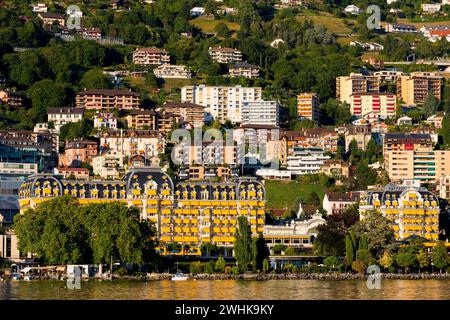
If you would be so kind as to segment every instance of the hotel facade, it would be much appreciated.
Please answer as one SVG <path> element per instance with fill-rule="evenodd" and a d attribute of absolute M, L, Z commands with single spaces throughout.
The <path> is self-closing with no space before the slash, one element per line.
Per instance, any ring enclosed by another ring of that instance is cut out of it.
<path fill-rule="evenodd" d="M 19 202 L 21 214 L 26 214 L 27 209 L 34 209 L 40 204 L 48 200 L 65 195 L 77 198 L 80 204 L 103 203 L 118 201 L 128 206 L 134 206 L 140 208 L 141 218 L 154 222 L 157 230 L 157 238 L 162 245 L 174 242 L 184 245 L 188 245 L 193 249 L 198 248 L 203 242 L 208 242 L 225 247 L 232 247 L 235 240 L 235 235 L 238 217 L 243 216 L 248 219 L 253 237 L 264 231 L 265 213 L 265 191 L 263 185 L 254 178 L 240 178 L 232 181 L 216 183 L 212 182 L 190 182 L 174 183 L 169 176 L 158 169 L 147 167 L 132 168 L 120 181 L 83 181 L 67 180 L 51 174 L 40 174 L 32 176 L 21 185 L 19 192 Z"/>

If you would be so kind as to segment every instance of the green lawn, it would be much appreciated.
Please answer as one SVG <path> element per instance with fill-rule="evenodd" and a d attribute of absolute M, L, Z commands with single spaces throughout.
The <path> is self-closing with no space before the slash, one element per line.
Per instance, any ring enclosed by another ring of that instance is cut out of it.
<path fill-rule="evenodd" d="M 199 28 L 204 32 L 209 33 L 214 33 L 216 25 L 220 23 L 221 22 L 226 24 L 229 29 L 233 31 L 237 31 L 240 29 L 240 25 L 238 23 L 226 21 L 227 20 L 219 20 L 209 19 L 203 16 L 202 16 L 192 20 L 192 24 L 198 27 Z"/>
<path fill-rule="evenodd" d="M 298 198 L 303 199 L 308 199 L 311 192 L 315 191 L 319 196 L 322 201 L 324 196 L 324 191 L 322 187 L 318 184 L 309 184 L 301 183 L 294 181 L 284 181 L 266 180 L 265 183 L 267 206 L 269 208 L 282 209 L 286 207 L 293 209 L 295 209 L 296 201 Z"/>

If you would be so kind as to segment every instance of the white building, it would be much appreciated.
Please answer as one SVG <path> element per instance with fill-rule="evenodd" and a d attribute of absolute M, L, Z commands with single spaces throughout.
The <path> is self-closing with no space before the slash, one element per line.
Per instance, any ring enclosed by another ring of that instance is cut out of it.
<path fill-rule="evenodd" d="M 35 12 L 47 12 L 48 10 L 48 8 L 46 4 L 44 3 L 38 3 L 36 4 L 32 4 L 32 11 Z"/>
<path fill-rule="evenodd" d="M 277 101 L 270 101 L 259 100 L 255 101 L 247 101 L 243 102 L 242 109 L 242 115 L 241 124 L 246 125 L 260 125 L 279 126 L 279 105 Z"/>
<path fill-rule="evenodd" d="M 222 122 L 229 120 L 234 123 L 243 121 L 241 115 L 243 103 L 247 101 L 253 101 L 262 100 L 262 87 L 248 87 L 236 86 L 232 87 L 220 86 L 213 86 L 199 85 L 197 86 L 186 86 L 181 89 L 181 102 L 186 102 L 201 105 L 205 107 L 206 116 L 206 120 L 216 119 Z"/>
<path fill-rule="evenodd" d="M 113 113 L 109 112 L 97 112 L 97 113 L 94 117 L 94 128 L 102 130 L 103 129 L 110 129 L 114 130 L 117 129 L 117 119 Z"/>
<path fill-rule="evenodd" d="M 357 15 L 361 13 L 361 9 L 356 6 L 352 4 L 350 5 L 348 5 L 344 10 L 344 12 L 351 14 Z"/>
<path fill-rule="evenodd" d="M 429 3 L 427 4 L 422 4 L 422 10 L 423 12 L 431 14 L 439 12 L 441 8 L 441 4 L 437 3 Z"/>
<path fill-rule="evenodd" d="M 324 150 L 316 148 L 294 148 L 293 154 L 287 157 L 287 169 L 294 175 L 315 174 L 320 172 L 323 165 L 326 160 L 330 159 L 330 157 L 325 155 Z"/>
<path fill-rule="evenodd" d="M 99 176 L 103 179 L 114 179 L 118 177 L 122 174 L 124 166 L 124 158 L 120 152 L 116 151 L 109 151 L 97 156 L 92 158 L 92 162 L 93 172 L 95 176 Z"/>
<path fill-rule="evenodd" d="M 192 17 L 197 17 L 203 15 L 205 12 L 205 8 L 203 7 L 195 7 L 190 10 L 190 13 Z"/>
<path fill-rule="evenodd" d="M 326 192 L 322 204 L 322 208 L 326 211 L 327 215 L 331 215 L 341 213 L 353 205 L 357 204 L 360 196 L 356 193 L 350 193 L 335 192 L 331 193 L 332 192 Z"/>
<path fill-rule="evenodd" d="M 395 116 L 396 112 L 396 98 L 395 94 L 383 93 L 378 93 L 374 94 L 370 93 L 359 93 L 357 94 L 352 94 L 350 97 L 350 111 L 352 115 L 359 116 L 363 116 L 372 112 L 378 116 L 383 117 L 391 117 Z"/>
<path fill-rule="evenodd" d="M 154 69 L 153 71 L 156 77 L 161 78 L 183 79 L 187 79 L 191 78 L 191 73 L 189 69 L 185 66 L 183 65 L 176 65 L 164 64 Z"/>
<path fill-rule="evenodd" d="M 83 116 L 84 110 L 83 108 L 48 108 L 47 115 L 48 113 L 48 122 L 52 122 L 57 133 L 59 133 L 61 127 L 68 123 L 72 123 L 81 121 Z"/>
<path fill-rule="evenodd" d="M 291 172 L 287 170 L 267 169 L 259 169 L 256 171 L 256 175 L 264 179 L 277 180 L 291 180 L 292 173 Z"/>

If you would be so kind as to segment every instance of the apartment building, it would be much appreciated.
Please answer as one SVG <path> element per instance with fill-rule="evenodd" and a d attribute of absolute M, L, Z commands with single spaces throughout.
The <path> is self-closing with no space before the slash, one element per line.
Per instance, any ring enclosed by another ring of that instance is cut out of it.
<path fill-rule="evenodd" d="M 203 127 L 205 120 L 205 107 L 201 105 L 192 103 L 167 103 L 162 106 L 163 111 L 173 114 L 177 118 L 180 125 L 186 124 L 190 124 L 195 127 Z"/>
<path fill-rule="evenodd" d="M 140 103 L 140 99 L 139 94 L 130 90 L 108 89 L 92 89 L 86 90 L 77 93 L 76 98 L 76 108 L 94 109 L 98 110 L 105 109 L 131 110 L 139 107 Z"/>
<path fill-rule="evenodd" d="M 109 112 L 97 112 L 97 113 L 94 117 L 94 128 L 102 130 L 103 129 L 109 130 L 107 129 L 116 130 L 117 128 L 117 119 L 115 115 L 113 113 Z"/>
<path fill-rule="evenodd" d="M 379 71 L 374 72 L 374 76 L 378 77 L 378 79 L 380 83 L 396 83 L 398 78 L 399 77 L 405 75 L 405 73 L 401 71 L 383 70 Z"/>
<path fill-rule="evenodd" d="M 419 180 L 425 183 L 433 183 L 438 181 L 443 176 L 450 174 L 450 150 L 405 150 L 401 151 L 387 151 L 385 157 L 385 168 L 391 180 L 395 182 L 411 179 Z"/>
<path fill-rule="evenodd" d="M 19 163 L 25 164 L 31 163 L 38 164 L 38 171 L 49 170 L 57 165 L 57 144 L 54 143 L 55 136 L 51 134 L 41 133 L 36 133 L 31 131 L 11 130 L 0 130 L 0 162 Z"/>
<path fill-rule="evenodd" d="M 114 179 L 118 177 L 124 173 L 124 167 L 125 163 L 124 161 L 124 157 L 121 152 L 113 150 L 108 150 L 94 157 L 93 156 L 92 165 L 93 169 L 93 173 L 95 177 L 99 177 L 102 179 Z"/>
<path fill-rule="evenodd" d="M 158 132 L 162 134 L 165 138 L 168 134 L 168 133 L 172 131 L 176 122 L 176 116 L 171 113 L 167 112 L 163 110 L 164 111 L 159 111 L 157 112 L 158 118 Z"/>
<path fill-rule="evenodd" d="M 358 203 L 359 198 L 359 194 L 354 192 L 326 192 L 324 197 L 322 206 L 324 210 L 328 216 L 335 214 L 340 214 L 350 207 Z"/>
<path fill-rule="evenodd" d="M 360 203 L 359 207 L 360 219 L 363 220 L 366 212 L 376 210 L 389 220 L 392 229 L 397 240 L 402 240 L 414 236 L 427 239 L 431 241 L 436 241 L 439 237 L 439 201 L 436 195 L 422 187 L 396 185 L 394 184 L 388 184 L 382 190 L 369 191 L 363 192 L 360 197 Z"/>
<path fill-rule="evenodd" d="M 333 159 L 328 160 L 324 161 L 323 165 L 321 169 L 321 172 L 328 176 L 330 176 L 338 178 L 349 178 L 350 174 L 349 172 L 350 166 L 345 161 L 341 160 Z"/>
<path fill-rule="evenodd" d="M 316 93 L 302 93 L 297 96 L 297 112 L 299 118 L 306 118 L 318 122 L 320 115 L 320 108 L 319 95 Z"/>
<path fill-rule="evenodd" d="M 225 140 L 211 140 L 209 141 L 203 141 L 198 145 L 186 143 L 180 143 L 175 146 L 172 153 L 173 161 L 180 165 L 202 164 L 203 165 L 234 165 L 238 164 L 238 160 L 237 145 L 227 145 Z"/>
<path fill-rule="evenodd" d="M 133 110 L 125 117 L 127 125 L 129 129 L 148 130 L 158 130 L 158 114 L 153 110 L 149 110 L 142 109 L 138 110 Z"/>
<path fill-rule="evenodd" d="M 402 24 L 386 23 L 385 27 L 385 31 L 391 33 L 416 33 L 417 31 L 415 26 L 411 25 Z"/>
<path fill-rule="evenodd" d="M 177 65 L 163 64 L 163 65 L 156 67 L 153 71 L 156 77 L 160 78 L 169 79 L 190 79 L 192 75 L 191 76 L 191 72 L 186 66 L 182 65 Z"/>
<path fill-rule="evenodd" d="M 233 78 L 237 77 L 254 78 L 258 78 L 259 76 L 259 69 L 257 66 L 250 64 L 246 62 L 239 62 L 230 67 L 229 72 L 229 76 Z"/>
<path fill-rule="evenodd" d="M 132 60 L 134 64 L 141 65 L 155 65 L 170 64 L 170 56 L 168 52 L 162 49 L 154 48 L 137 48 L 132 55 Z"/>
<path fill-rule="evenodd" d="M 441 95 L 442 77 L 435 73 L 427 72 L 413 72 L 408 75 L 404 75 L 397 78 L 397 98 L 403 102 L 408 105 L 412 105 L 423 104 L 429 94 L 433 94 L 438 101 L 442 100 L 441 99 Z"/>
<path fill-rule="evenodd" d="M 370 93 L 359 93 L 357 94 L 352 94 L 350 97 L 350 111 L 352 115 L 359 116 L 363 116 L 369 113 L 373 113 L 381 117 L 392 117 L 396 115 L 396 97 L 394 94 L 386 93 L 368 94 Z"/>
<path fill-rule="evenodd" d="M 357 73 L 352 73 L 348 76 L 342 76 L 336 78 L 336 97 L 338 101 L 342 102 L 351 103 L 351 95 L 367 93 L 380 93 L 380 83 L 377 76 L 370 75 L 370 76 Z"/>
<path fill-rule="evenodd" d="M 252 236 L 257 237 L 259 232 L 263 232 L 265 220 L 265 193 L 264 186 L 254 178 L 241 178 L 225 182 L 186 182 L 176 183 L 166 174 L 158 169 L 146 167 L 131 168 L 121 179 L 114 180 L 69 181 L 51 174 L 36 175 L 31 177 L 21 185 L 19 192 L 19 204 L 22 213 L 31 208 L 35 208 L 40 203 L 64 195 L 69 195 L 78 199 L 81 205 L 92 203 L 107 203 L 113 200 L 139 208 L 141 215 L 141 219 L 151 221 L 155 223 L 157 234 L 157 239 L 162 245 L 177 242 L 184 246 L 189 244 L 192 254 L 200 254 L 199 248 L 202 243 L 209 242 L 218 246 L 231 248 L 235 239 L 238 217 L 242 216 L 248 219 Z M 165 249 L 161 249 L 161 253 L 165 255 Z"/>
<path fill-rule="evenodd" d="M 430 134 L 424 134 L 404 133 L 401 132 L 397 133 L 386 133 L 384 137 L 383 146 L 383 153 L 384 157 L 389 151 L 428 151 L 433 149 L 434 143 L 432 138 Z"/>
<path fill-rule="evenodd" d="M 199 181 L 212 180 L 226 180 L 234 176 L 238 176 L 233 168 L 229 167 L 221 166 L 209 166 L 189 165 L 191 166 L 181 167 L 179 170 L 177 176 L 179 180 Z"/>
<path fill-rule="evenodd" d="M 321 168 L 326 160 L 331 158 L 325 154 L 324 150 L 317 148 L 307 148 L 309 149 L 301 148 L 294 148 L 293 154 L 287 157 L 287 170 L 291 172 L 293 175 L 316 174 L 321 172 Z"/>
<path fill-rule="evenodd" d="M 220 47 L 210 47 L 208 52 L 212 59 L 213 60 L 219 63 L 227 64 L 232 63 L 241 62 L 242 60 L 242 55 L 241 51 L 238 50 L 233 48 L 226 47 L 222 47 L 218 46 Z"/>
<path fill-rule="evenodd" d="M 438 193 L 440 198 L 445 199 L 450 199 L 450 175 L 446 175 L 441 177 L 440 177 L 436 185 L 436 189 Z"/>
<path fill-rule="evenodd" d="M 47 113 L 47 120 L 49 123 L 53 123 L 55 131 L 59 133 L 62 126 L 69 123 L 73 123 L 82 121 L 84 110 L 83 108 L 48 108 Z"/>
<path fill-rule="evenodd" d="M 103 133 L 100 139 L 100 146 L 101 150 L 111 150 L 124 157 L 130 157 L 136 155 L 141 155 L 153 161 L 152 158 L 157 158 L 158 154 L 164 152 L 164 140 L 158 131 L 148 130 L 109 130 Z"/>
<path fill-rule="evenodd" d="M 64 153 L 59 153 L 59 167 L 80 167 L 84 163 L 91 164 L 92 158 L 98 154 L 98 143 L 94 141 L 81 138 L 82 139 L 78 139 L 70 141 L 66 141 Z"/>
<path fill-rule="evenodd" d="M 355 125 L 348 127 L 345 132 L 345 143 L 346 151 L 348 151 L 350 145 L 353 140 L 355 140 L 359 149 L 365 151 L 367 146 L 367 145 L 372 138 L 372 133 L 369 125 Z"/>
<path fill-rule="evenodd" d="M 44 26 L 51 26 L 55 23 L 57 23 L 61 26 L 65 26 L 65 16 L 61 14 L 56 13 L 40 12 L 39 12 L 37 16 L 38 18 L 42 20 Z"/>
<path fill-rule="evenodd" d="M 181 89 L 181 102 L 186 102 L 201 105 L 205 107 L 206 116 L 206 120 L 218 120 L 222 122 L 229 120 L 234 123 L 238 122 L 242 122 L 242 107 L 244 102 L 262 100 L 262 87 L 243 87 L 238 85 L 233 87 L 221 86 L 213 86 L 199 85 L 197 86 L 186 86 Z"/>
<path fill-rule="evenodd" d="M 242 119 L 241 124 L 246 125 L 258 125 L 279 126 L 280 118 L 279 105 L 277 101 L 270 101 L 259 100 L 255 101 L 244 101 L 242 105 Z"/>

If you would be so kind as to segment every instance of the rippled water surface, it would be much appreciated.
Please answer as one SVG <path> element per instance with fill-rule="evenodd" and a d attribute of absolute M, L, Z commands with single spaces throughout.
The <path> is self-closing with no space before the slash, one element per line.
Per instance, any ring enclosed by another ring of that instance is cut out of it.
<path fill-rule="evenodd" d="M 137 300 L 180 299 L 222 300 L 271 299 L 413 299 L 450 299 L 450 280 L 382 280 L 380 289 L 368 289 L 365 281 L 359 280 L 332 281 L 320 280 L 280 280 L 258 281 L 216 280 L 196 281 L 192 280 L 184 281 L 150 281 L 146 282 L 136 281 L 83 281 L 79 290 L 73 289 L 68 289 L 64 281 L 35 281 L 22 281 L 0 282 L 0 299 L 104 299 L 108 300 L 115 299 Z"/>

